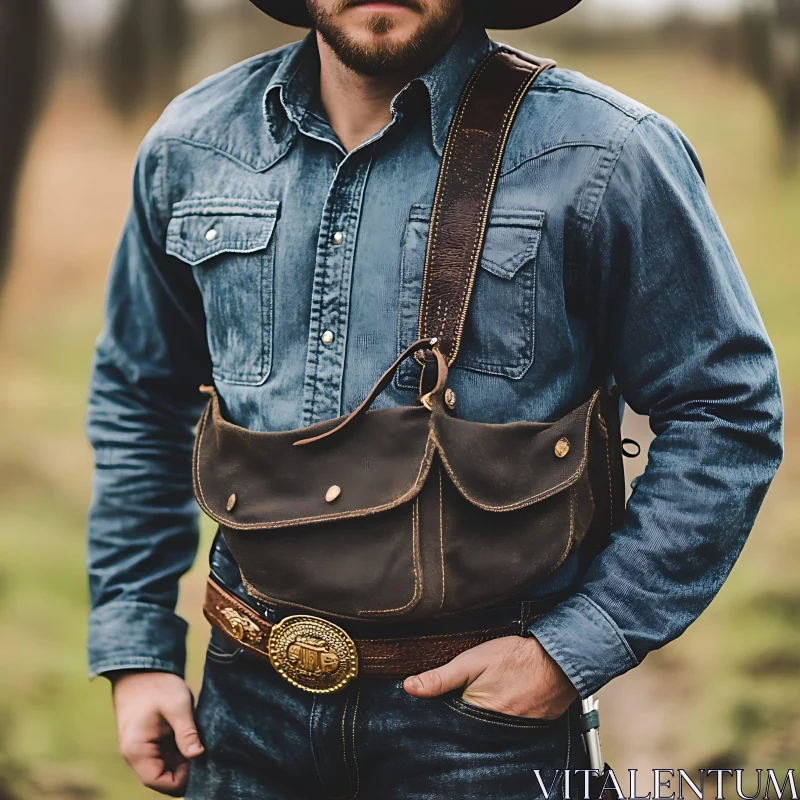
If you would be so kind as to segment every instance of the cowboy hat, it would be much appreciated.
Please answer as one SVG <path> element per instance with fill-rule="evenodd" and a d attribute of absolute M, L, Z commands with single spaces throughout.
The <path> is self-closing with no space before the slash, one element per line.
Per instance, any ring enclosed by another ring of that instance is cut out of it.
<path fill-rule="evenodd" d="M 563 14 L 579 4 L 580 0 L 479 0 L 475 5 L 485 27 L 500 29 L 519 29 L 537 25 L 551 20 Z M 312 21 L 307 12 L 305 0 L 251 0 L 257 7 L 277 20 L 287 24 L 302 27 L 312 27 Z"/>

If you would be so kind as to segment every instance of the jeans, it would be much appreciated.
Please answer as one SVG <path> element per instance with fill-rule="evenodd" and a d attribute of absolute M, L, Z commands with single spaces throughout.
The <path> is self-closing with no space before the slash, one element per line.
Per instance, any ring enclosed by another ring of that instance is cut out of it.
<path fill-rule="evenodd" d="M 588 769 L 589 763 L 578 723 L 580 703 L 574 704 L 562 717 L 552 722 L 512 716 L 475 707 L 460 699 L 460 690 L 434 699 L 417 699 L 405 692 L 399 679 L 357 678 L 343 690 L 329 695 L 313 695 L 296 689 L 282 679 L 266 661 L 237 649 L 214 629 L 207 655 L 205 675 L 197 709 L 198 728 L 207 752 L 193 763 L 186 800 L 300 800 L 304 798 L 339 800 L 433 800 L 437 798 L 527 800 L 543 796 L 533 769 L 539 769 L 543 784 L 549 788 L 558 769 Z M 551 797 L 558 796 L 559 780 Z"/>

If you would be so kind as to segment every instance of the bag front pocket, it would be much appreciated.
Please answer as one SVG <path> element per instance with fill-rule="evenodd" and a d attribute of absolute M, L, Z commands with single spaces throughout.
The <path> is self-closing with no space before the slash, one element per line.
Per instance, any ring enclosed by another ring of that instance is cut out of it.
<path fill-rule="evenodd" d="M 234 557 L 242 567 L 242 576 L 248 592 L 267 604 L 282 606 L 286 605 L 345 618 L 393 616 L 402 617 L 413 613 L 421 599 L 423 590 L 420 563 L 419 510 L 415 501 L 381 513 L 377 531 L 375 519 L 368 516 L 345 518 L 316 525 L 299 526 L 272 532 L 267 539 L 262 532 L 244 531 L 222 526 L 223 534 Z"/>
<path fill-rule="evenodd" d="M 274 234 L 279 208 L 279 202 L 216 198 L 180 201 L 174 205 L 167 231 L 165 252 L 191 266 L 203 298 L 209 349 L 213 366 L 213 376 L 216 381 L 246 385 L 259 385 L 267 379 L 271 365 L 273 300 Z"/>
<path fill-rule="evenodd" d="M 290 606 L 344 618 L 397 617 L 424 614 L 426 573 L 422 567 L 419 497 L 433 458 L 434 446 L 429 436 L 429 413 L 423 406 L 392 408 L 366 414 L 359 424 L 359 437 L 335 436 L 305 447 L 293 446 L 302 436 L 301 431 L 253 432 L 238 427 L 222 418 L 218 396 L 214 393 L 198 426 L 194 454 L 194 492 L 203 511 L 218 523 L 248 592 L 268 604 Z M 302 430 L 315 436 L 330 427 L 331 420 Z M 441 572 L 437 561 L 434 575 Z"/>
<path fill-rule="evenodd" d="M 544 211 L 498 208 L 492 211 L 465 325 L 460 352 L 453 367 L 517 379 L 522 378 L 532 363 L 534 355 L 536 260 L 544 223 Z M 413 205 L 406 230 L 402 255 L 400 300 L 397 349 L 399 353 L 416 338 L 431 206 Z M 419 368 L 412 360 L 403 364 L 398 372 L 397 383 L 404 388 L 418 388 Z"/>

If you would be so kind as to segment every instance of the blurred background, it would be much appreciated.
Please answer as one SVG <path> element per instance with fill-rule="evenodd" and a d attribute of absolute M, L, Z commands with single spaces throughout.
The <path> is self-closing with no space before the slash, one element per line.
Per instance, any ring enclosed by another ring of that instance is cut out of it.
<path fill-rule="evenodd" d="M 166 103 L 181 90 L 238 60 L 300 37 L 303 32 L 273 23 L 244 0 L 1 0 L 0 7 L 0 526 L 3 532 L 0 588 L 0 800 L 39 798 L 132 800 L 153 795 L 138 785 L 118 756 L 107 681 L 87 682 L 84 649 L 87 597 L 84 575 L 84 524 L 90 490 L 91 454 L 82 431 L 91 350 L 100 327 L 105 274 L 128 203 L 132 162 L 139 142 Z M 495 36 L 612 85 L 673 119 L 691 139 L 703 161 L 712 197 L 751 285 L 780 359 L 787 411 L 787 456 L 739 564 L 718 599 L 683 638 L 647 659 L 643 666 L 602 691 L 604 744 L 618 774 L 629 768 L 684 767 L 800 767 L 800 582 L 797 578 L 800 497 L 796 489 L 800 460 L 793 443 L 800 432 L 800 258 L 800 0 L 586 0 L 579 9 L 556 23 L 528 32 Z M 197 691 L 208 630 L 200 614 L 205 567 L 203 556 L 183 585 L 180 610 L 192 623 L 188 678 Z M 641 441 L 649 438 L 646 420 L 630 418 L 625 424 Z"/>

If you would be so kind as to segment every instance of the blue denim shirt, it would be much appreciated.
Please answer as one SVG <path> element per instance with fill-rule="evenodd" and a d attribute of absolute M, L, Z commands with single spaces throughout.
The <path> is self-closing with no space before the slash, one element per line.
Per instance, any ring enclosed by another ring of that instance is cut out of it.
<path fill-rule="evenodd" d="M 349 412 L 358 404 L 402 347 L 415 339 L 428 222 L 443 144 L 459 94 L 475 64 L 495 45 L 478 29 L 467 26 L 436 64 L 395 96 L 390 124 L 347 154 L 329 125 L 318 98 L 318 57 L 314 38 L 251 59 L 203 82 L 174 101 L 144 141 L 136 163 L 132 208 L 111 268 L 104 330 L 97 342 L 87 423 L 97 462 L 89 524 L 89 568 L 92 605 L 89 646 L 92 675 L 126 667 L 183 671 L 185 624 L 174 612 L 178 580 L 192 563 L 197 550 L 197 510 L 191 493 L 190 460 L 193 432 L 204 399 L 196 387 L 213 379 L 231 421 L 254 430 L 286 430 Z M 633 410 L 649 415 L 655 435 L 647 468 L 630 499 L 624 526 L 584 575 L 570 559 L 541 591 L 570 587 L 573 593 L 531 629 L 584 696 L 683 632 L 718 592 L 744 543 L 782 454 L 782 408 L 774 354 L 747 285 L 711 205 L 696 155 L 674 124 L 640 104 L 571 70 L 555 69 L 541 76 L 524 99 L 504 157 L 459 359 L 450 375 L 461 417 L 488 422 L 557 419 L 587 399 L 594 359 L 602 359 Z M 407 365 L 375 406 L 414 404 L 417 365 Z"/>

